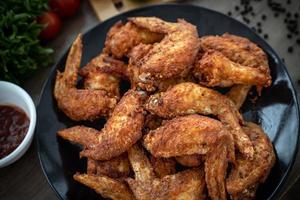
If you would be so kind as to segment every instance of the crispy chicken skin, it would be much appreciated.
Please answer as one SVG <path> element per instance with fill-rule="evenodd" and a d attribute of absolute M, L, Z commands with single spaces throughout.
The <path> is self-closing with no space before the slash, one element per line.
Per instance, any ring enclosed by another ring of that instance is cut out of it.
<path fill-rule="evenodd" d="M 165 122 L 163 125 L 156 129 L 151 131 L 145 136 L 143 144 L 146 148 L 153 156 L 158 157 L 170 158 L 171 157 L 189 155 L 200 154 L 204 155 L 211 151 L 215 144 L 219 142 L 222 138 L 226 138 L 229 144 L 231 140 L 233 140 L 231 135 L 224 125 L 220 122 L 211 118 L 206 117 L 194 114 L 175 118 Z M 234 146 L 232 142 L 231 152 L 227 153 L 233 162 L 234 160 Z"/>
<path fill-rule="evenodd" d="M 213 148 L 212 149 L 209 153 L 205 155 L 205 163 L 204 161 L 205 169 L 205 178 L 209 195 L 212 200 L 226 200 L 227 198 L 225 179 L 226 178 L 228 163 L 230 159 L 228 161 L 228 154 L 230 154 L 230 152 L 234 151 L 233 147 L 233 144 L 225 138 L 221 138 L 222 141 L 215 143 Z"/>
<path fill-rule="evenodd" d="M 128 178 L 126 180 L 134 194 L 137 200 L 157 200 L 194 199 L 205 199 L 205 186 L 204 173 L 200 169 L 188 170 L 183 171 L 173 175 L 167 175 L 160 179 L 156 177 L 150 162 L 147 157 L 144 151 L 138 146 L 134 145 L 128 152 L 129 159 L 133 169 L 135 173 L 135 179 Z"/>
<path fill-rule="evenodd" d="M 108 198 L 114 200 L 133 200 L 135 199 L 132 193 L 125 183 L 123 183 L 119 181 L 108 177 L 103 175 L 99 175 L 79 174 L 75 174 L 73 177 L 75 180 L 93 189 L 94 190 L 104 198 Z"/>
<path fill-rule="evenodd" d="M 144 121 L 144 111 L 142 107 L 143 102 L 146 95 L 142 92 L 137 91 L 129 90 L 122 98 L 114 110 L 111 117 L 108 120 L 98 137 L 96 145 L 92 147 L 86 149 L 82 151 L 80 155 L 86 157 L 91 158 L 95 160 L 108 160 L 115 157 L 120 155 L 126 151 L 137 141 L 142 137 L 142 129 Z"/>
<path fill-rule="evenodd" d="M 99 133 L 99 131 L 92 128 L 87 127 L 83 126 L 75 126 L 70 128 L 59 130 L 57 133 L 58 136 L 73 143 L 76 143 L 88 148 L 90 147 L 94 147 L 97 143 L 100 131 Z"/>
<path fill-rule="evenodd" d="M 119 156 L 107 161 L 100 161 L 94 160 L 89 158 L 87 162 L 87 172 L 88 174 L 99 175 L 103 175 L 107 176 L 111 178 L 121 178 L 128 177 L 130 173 L 130 166 L 128 158 L 126 153 L 124 153 Z"/>
<path fill-rule="evenodd" d="M 228 98 L 215 91 L 193 83 L 188 82 L 184 83 L 178 84 L 164 92 L 155 94 L 150 97 L 145 105 L 146 109 L 152 113 L 165 118 L 170 118 L 182 115 L 192 114 L 197 113 L 207 115 L 215 115 L 224 123 L 230 127 L 230 131 L 234 137 L 235 143 L 239 150 L 244 154 L 250 157 L 253 155 L 253 149 L 252 144 L 248 136 L 244 132 L 241 127 L 239 123 L 243 121 L 242 118 L 233 102 Z"/>
<path fill-rule="evenodd" d="M 257 125 L 253 123 L 247 123 L 244 129 L 253 143 L 254 149 L 254 156 L 252 160 L 247 158 L 242 155 L 238 155 L 237 158 L 235 167 L 232 169 L 226 182 L 226 185 L 228 193 L 233 196 L 239 197 L 234 199 L 244 199 L 240 197 L 245 195 L 248 196 L 252 196 L 247 192 L 248 188 L 251 192 L 251 188 L 256 190 L 256 185 L 264 182 L 268 176 L 275 162 L 275 155 L 272 144 L 268 137 L 261 128 Z"/>
<path fill-rule="evenodd" d="M 249 85 L 234 85 L 226 94 L 227 97 L 232 100 L 235 104 L 237 109 L 240 109 L 245 101 L 247 97 L 248 93 L 251 88 L 251 86 Z"/>
<path fill-rule="evenodd" d="M 151 156 L 150 159 L 151 164 L 153 167 L 155 173 L 158 178 L 162 178 L 167 175 L 175 174 L 176 172 L 176 164 L 175 160 L 174 160 L 170 158 L 157 158 L 153 156 Z"/>
<path fill-rule="evenodd" d="M 175 158 L 178 163 L 184 166 L 189 167 L 196 167 L 200 166 L 204 162 L 201 155 L 195 154 L 193 155 L 191 155 L 179 156 Z"/>
<path fill-rule="evenodd" d="M 143 28 L 147 29 L 150 31 L 165 34 L 164 38 L 160 42 L 149 45 L 141 44 L 137 46 L 135 52 L 141 52 L 139 53 L 132 53 L 130 57 L 130 64 L 134 69 L 134 82 L 137 82 L 140 87 L 147 90 L 147 84 L 152 84 L 159 80 L 186 76 L 193 64 L 199 49 L 199 44 L 198 35 L 196 27 L 183 20 L 180 20 L 176 23 L 167 22 L 155 17 L 136 17 L 128 19 L 137 26 Z"/>
<path fill-rule="evenodd" d="M 264 51 L 255 44 L 246 38 L 226 33 L 221 36 L 205 36 L 200 38 L 200 45 L 202 50 L 206 52 L 207 51 L 212 50 L 220 52 L 225 56 L 234 62 L 238 63 L 245 66 L 254 67 L 264 67 L 268 72 L 269 69 L 267 57 Z"/>
<path fill-rule="evenodd" d="M 205 184 L 204 173 L 197 169 L 191 170 L 186 170 L 173 175 L 169 175 L 165 176 L 161 179 L 155 179 L 150 182 L 143 182 L 138 180 L 130 179 L 126 179 L 137 200 L 179 200 L 183 199 L 196 200 L 202 200 L 206 199 L 205 190 Z"/>
<path fill-rule="evenodd" d="M 100 161 L 94 160 L 89 158 L 87 162 L 87 173 L 97 175 L 105 175 L 112 178 L 127 177 L 130 173 L 130 167 L 128 159 L 126 153 L 106 161 Z M 84 148 L 90 148 L 94 147 L 97 143 L 100 132 L 92 128 L 81 126 L 75 126 L 70 128 L 61 130 L 57 133 L 60 137 L 73 143 L 81 144 Z"/>
<path fill-rule="evenodd" d="M 151 44 L 159 41 L 163 38 L 163 34 L 159 33 L 152 32 L 147 29 L 143 28 L 137 26 L 131 22 L 127 22 L 124 26 L 121 21 L 119 21 L 109 30 L 105 43 L 105 52 L 110 53 L 117 58 L 121 58 L 128 55 L 132 48 L 137 45 L 141 43 L 147 44 Z"/>
<path fill-rule="evenodd" d="M 155 156 L 166 157 L 201 154 L 205 155 L 205 177 L 209 194 L 212 199 L 226 199 L 225 178 L 227 171 L 228 162 L 234 162 L 235 156 L 233 139 L 231 135 L 222 124 L 221 122 L 210 118 L 198 115 L 189 115 L 186 116 L 175 118 L 167 122 L 159 128 L 149 133 L 145 138 L 144 143 L 145 147 Z"/>
<path fill-rule="evenodd" d="M 250 67 L 233 62 L 221 53 L 217 51 L 208 51 L 203 55 L 201 59 L 196 62 L 194 70 L 194 74 L 200 81 L 200 83 L 209 87 L 213 87 L 217 86 L 222 87 L 229 87 L 235 84 L 251 85 L 255 85 L 259 87 L 266 87 L 270 86 L 271 82 L 271 77 L 268 68 L 264 67 Z"/>
<path fill-rule="evenodd" d="M 107 54 L 103 53 L 100 53 L 100 54 L 91 60 L 87 65 L 80 69 L 79 73 L 84 79 L 84 88 L 88 89 L 97 90 L 103 90 L 114 96 L 116 96 L 119 98 L 120 94 L 119 93 L 119 83 L 120 81 L 118 75 L 120 74 L 111 74 L 112 72 L 117 71 L 122 71 L 126 69 L 127 67 L 123 61 L 118 60 L 111 57 Z M 104 73 L 107 72 L 109 73 Z"/>
<path fill-rule="evenodd" d="M 100 90 L 77 89 L 76 87 L 78 72 L 80 66 L 82 51 L 82 42 L 81 35 L 79 35 L 74 42 L 70 50 L 67 60 L 65 69 L 64 73 L 58 72 L 57 73 L 54 89 L 54 96 L 57 102 L 58 106 L 67 116 L 73 120 L 77 121 L 82 120 L 93 120 L 101 116 L 107 116 L 111 110 L 115 107 L 118 98 L 114 96 L 110 96 L 106 91 Z"/>

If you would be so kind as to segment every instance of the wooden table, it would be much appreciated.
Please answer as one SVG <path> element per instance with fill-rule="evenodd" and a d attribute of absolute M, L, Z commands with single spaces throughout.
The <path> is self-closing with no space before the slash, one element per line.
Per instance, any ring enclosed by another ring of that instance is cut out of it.
<path fill-rule="evenodd" d="M 32 199 L 37 200 L 45 199 L 49 200 L 57 198 L 54 192 L 48 184 L 45 177 L 42 172 L 37 155 L 35 142 L 28 151 L 19 161 L 8 167 L 0 169 L 0 199 L 9 200 L 13 199 L 24 200 Z M 65 20 L 62 32 L 55 40 L 51 41 L 48 45 L 55 50 L 54 57 L 56 63 L 70 45 L 77 34 L 81 32 L 85 32 L 99 23 L 99 21 L 88 2 L 89 1 L 82 1 L 79 13 L 70 19 Z M 300 70 L 298 69 L 300 61 L 300 48 L 296 48 L 293 54 L 286 53 L 287 47 L 290 45 L 286 38 L 286 32 L 278 18 L 274 18 L 267 21 L 264 25 L 264 29 L 269 35 L 268 42 L 285 61 L 292 78 L 295 80 L 300 80 Z M 285 192 L 280 199 L 299 199 L 300 194 L 297 190 L 300 186 L 299 174 L 300 170 L 300 155 L 298 155 L 296 161 L 284 190 Z M 35 77 L 27 81 L 24 87 L 32 97 L 37 104 L 42 86 L 52 68 L 48 67 L 39 71 Z M 239 0 L 195 0 L 193 1 L 185 1 L 185 3 L 190 3 L 213 9 L 227 14 L 229 10 L 233 11 L 235 6 Z M 267 7 L 265 2 L 260 2 L 255 4 L 255 10 L 259 13 L 251 19 L 254 24 L 262 13 L 270 14 L 270 11 Z M 241 21 L 242 16 L 233 12 L 233 17 Z M 297 91 L 300 92 L 299 84 L 295 83 Z"/>

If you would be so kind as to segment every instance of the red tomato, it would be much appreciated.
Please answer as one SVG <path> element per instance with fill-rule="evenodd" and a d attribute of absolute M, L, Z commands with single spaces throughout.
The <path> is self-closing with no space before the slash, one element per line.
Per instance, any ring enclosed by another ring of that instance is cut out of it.
<path fill-rule="evenodd" d="M 74 15 L 77 11 L 79 7 L 80 3 L 80 0 L 50 0 L 49 4 L 53 11 L 57 12 L 60 16 L 64 17 L 68 17 Z"/>
<path fill-rule="evenodd" d="M 61 29 L 62 23 L 59 17 L 55 12 L 49 11 L 50 12 L 45 12 L 42 16 L 38 17 L 38 23 L 43 24 L 45 25 L 44 29 L 41 31 L 40 36 L 43 39 L 51 39 L 55 37 L 59 32 Z"/>

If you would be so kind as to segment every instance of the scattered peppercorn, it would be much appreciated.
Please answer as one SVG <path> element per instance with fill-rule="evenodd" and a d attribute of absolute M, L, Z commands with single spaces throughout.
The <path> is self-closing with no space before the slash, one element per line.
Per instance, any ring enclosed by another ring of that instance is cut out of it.
<path fill-rule="evenodd" d="M 262 20 L 266 20 L 267 16 L 266 18 L 266 15 L 263 14 L 262 16 Z"/>
<path fill-rule="evenodd" d="M 268 39 L 268 34 L 264 34 L 264 38 L 267 39 Z"/>
<path fill-rule="evenodd" d="M 261 33 L 262 32 L 261 28 L 258 28 L 258 33 Z"/>
<path fill-rule="evenodd" d="M 274 16 L 274 17 L 278 17 L 279 15 L 279 13 L 275 13 Z"/>
<path fill-rule="evenodd" d="M 228 16 L 232 16 L 232 12 L 231 14 L 230 10 L 227 14 Z"/>
<path fill-rule="evenodd" d="M 291 39 L 292 37 L 292 35 L 291 34 L 287 34 L 287 38 Z"/>
<path fill-rule="evenodd" d="M 235 6 L 235 10 L 238 11 L 239 11 L 239 6 Z"/>
<path fill-rule="evenodd" d="M 261 27 L 261 23 L 259 22 L 257 22 L 257 26 L 260 27 Z"/>
<path fill-rule="evenodd" d="M 289 47 L 288 48 L 288 52 L 291 53 L 293 52 L 293 47 L 291 46 Z"/>
<path fill-rule="evenodd" d="M 300 44 L 300 39 L 299 37 L 296 41 L 299 46 Z"/>

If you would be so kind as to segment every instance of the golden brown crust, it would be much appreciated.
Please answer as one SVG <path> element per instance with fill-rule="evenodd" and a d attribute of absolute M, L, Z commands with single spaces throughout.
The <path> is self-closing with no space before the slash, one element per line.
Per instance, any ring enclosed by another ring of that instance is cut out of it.
<path fill-rule="evenodd" d="M 201 200 L 206 198 L 205 190 L 205 186 L 204 173 L 198 169 L 192 170 L 186 170 L 173 175 L 169 175 L 165 176 L 161 179 L 155 179 L 150 182 L 145 182 L 137 180 L 131 179 L 126 179 L 137 200 L 173 200 L 186 199 L 193 200 L 193 199 L 197 200 Z"/>
<path fill-rule="evenodd" d="M 167 175 L 175 174 L 176 172 L 176 163 L 173 159 L 169 158 L 157 158 L 153 156 L 151 156 L 150 159 L 151 164 L 153 167 L 155 173 L 158 178 L 162 178 Z"/>
<path fill-rule="evenodd" d="M 133 200 L 135 199 L 132 193 L 128 187 L 123 183 L 114 179 L 101 175 L 96 175 L 98 176 L 93 175 L 83 174 L 75 174 L 73 177 L 75 180 L 93 189 L 94 190 L 103 197 L 105 198 L 109 198 L 115 200 Z"/>
<path fill-rule="evenodd" d="M 83 78 L 84 76 L 84 88 L 86 89 L 99 90 L 103 90 L 110 94 L 110 95 L 119 97 L 120 96 L 119 91 L 119 81 L 120 81 L 118 76 L 124 72 L 127 68 L 127 67 L 124 62 L 115 59 L 104 53 L 100 53 L 100 54 L 91 60 L 87 65 L 80 69 L 79 73 Z"/>
<path fill-rule="evenodd" d="M 259 126 L 253 123 L 247 123 L 244 129 L 249 136 L 254 145 L 254 156 L 252 160 L 247 158 L 242 155 L 237 156 L 236 165 L 231 171 L 227 180 L 226 186 L 229 194 L 234 195 L 245 192 L 246 189 L 254 186 L 252 185 L 258 184 L 264 182 L 267 177 L 268 177 L 269 173 L 275 162 L 275 155 L 272 144 L 268 137 Z"/>
<path fill-rule="evenodd" d="M 179 156 L 175 158 L 178 163 L 184 166 L 189 167 L 198 167 L 202 165 L 204 161 L 203 160 L 201 155 L 193 154 L 195 155 L 191 155 Z"/>
<path fill-rule="evenodd" d="M 84 147 L 90 147 L 95 146 L 96 143 L 97 145 L 97 140 L 99 133 L 99 131 L 92 128 L 87 127 L 83 126 L 75 126 L 70 128 L 69 128 L 58 131 L 57 134 L 59 136 L 66 140 L 70 141 L 70 142 L 79 144 L 83 146 Z"/>
<path fill-rule="evenodd" d="M 194 74 L 200 81 L 200 83 L 209 87 L 213 87 L 217 86 L 222 87 L 229 87 L 235 84 L 251 85 L 255 85 L 259 87 L 266 87 L 270 86 L 271 82 L 271 77 L 269 71 L 266 67 L 258 67 L 254 68 L 239 64 L 232 61 L 226 57 L 221 53 L 217 51 L 209 51 L 204 54 L 202 58 L 196 62 L 194 70 Z"/>
<path fill-rule="evenodd" d="M 143 126 L 144 120 L 144 111 L 142 107 L 143 100 L 145 97 L 145 93 L 136 91 L 129 90 L 122 98 L 114 110 L 111 117 L 110 117 L 99 135 L 97 144 L 95 147 L 87 149 L 81 152 L 81 156 L 88 157 L 97 160 L 108 160 L 112 158 L 120 155 L 126 151 L 135 143 L 141 138 L 142 134 L 141 130 Z"/>
<path fill-rule="evenodd" d="M 160 19 L 153 17 L 137 17 L 135 18 L 129 18 L 130 21 L 139 27 L 148 29 L 151 31 L 166 34 L 165 36 L 161 41 L 150 46 L 142 44 L 138 45 L 139 52 L 145 52 L 137 55 L 142 59 L 135 58 L 136 54 L 131 54 L 131 65 L 136 68 L 135 82 L 141 83 L 140 87 L 149 91 L 148 87 L 153 88 L 146 85 L 148 84 L 153 85 L 153 82 L 164 79 L 186 76 L 195 60 L 199 48 L 198 35 L 196 27 L 188 23 L 183 20 L 179 20 L 175 23 L 166 22 Z"/>
<path fill-rule="evenodd" d="M 247 85 L 234 85 L 226 94 L 227 97 L 232 100 L 235 104 L 237 109 L 240 109 L 243 104 L 245 101 L 247 97 L 248 93 L 251 88 L 251 86 Z"/>
<path fill-rule="evenodd" d="M 216 120 L 206 117 L 198 115 L 187 115 L 189 116 L 178 117 L 173 119 L 166 122 L 162 126 L 155 130 L 150 131 L 144 138 L 144 145 L 151 154 L 156 157 L 163 157 L 167 158 L 171 157 L 188 155 L 201 154 L 205 154 L 209 152 L 215 143 L 217 143 L 221 138 L 225 137 L 231 139 L 231 135 L 223 125 L 222 123 Z"/>
<path fill-rule="evenodd" d="M 228 125 L 231 129 L 230 131 L 234 137 L 236 145 L 240 151 L 250 157 L 253 155 L 253 148 L 249 138 L 244 132 L 241 127 L 239 123 L 243 121 L 241 116 L 234 104 L 230 99 L 223 95 L 215 91 L 193 83 L 187 82 L 185 83 L 178 84 L 164 92 L 153 95 L 148 99 L 145 108 L 152 113 L 165 118 L 170 118 L 182 115 L 192 114 L 197 113 L 207 115 L 216 115 L 224 123 Z"/>
<path fill-rule="evenodd" d="M 227 196 L 225 184 L 225 179 L 227 172 L 228 162 L 233 159 L 227 155 L 234 154 L 234 150 L 232 141 L 231 141 L 226 138 L 222 138 L 219 142 L 214 144 L 211 151 L 206 155 L 205 156 L 205 178 L 209 195 L 212 200 L 219 200 L 221 199 L 226 200 Z"/>
<path fill-rule="evenodd" d="M 105 52 L 110 53 L 116 57 L 121 58 L 128 55 L 133 47 L 139 44 L 139 43 L 150 44 L 161 40 L 163 36 L 163 34 L 157 33 L 152 32 L 147 29 L 138 27 L 134 24 L 132 22 L 128 22 L 124 25 L 119 21 L 110 29 L 107 35 L 105 43 Z"/>
<path fill-rule="evenodd" d="M 249 40 L 245 38 L 225 33 L 221 36 L 205 36 L 200 38 L 201 49 L 205 51 L 213 50 L 218 51 L 234 62 L 238 63 L 245 66 L 254 67 L 265 67 L 266 70 L 269 70 L 267 57 L 263 50 Z"/>
<path fill-rule="evenodd" d="M 130 172 L 130 166 L 128 158 L 126 153 L 124 153 L 119 156 L 107 161 L 100 161 L 94 160 L 89 158 L 87 162 L 87 174 L 99 175 L 103 175 L 107 176 L 111 178 L 124 178 L 129 176 Z"/>
<path fill-rule="evenodd" d="M 128 157 L 133 170 L 135 174 L 135 180 L 138 180 L 142 182 L 146 182 L 150 181 L 155 178 L 155 174 L 152 166 L 148 158 L 145 153 L 145 152 L 138 144 L 134 144 L 128 151 Z"/>
<path fill-rule="evenodd" d="M 167 175 L 160 179 L 156 178 L 152 167 L 150 162 L 142 148 L 135 144 L 128 152 L 128 156 L 134 172 L 135 172 L 135 179 L 128 178 L 126 180 L 134 194 L 137 200 L 141 200 L 162 199 L 160 200 L 179 199 L 205 199 L 205 187 L 204 172 L 199 169 L 189 170 L 184 171 L 173 175 Z"/>
<path fill-rule="evenodd" d="M 76 89 L 76 85 L 78 73 L 78 70 L 80 66 L 82 51 L 82 42 L 81 35 L 79 35 L 74 42 L 72 46 L 68 56 L 64 73 L 57 72 L 57 74 L 54 89 L 54 95 L 57 101 L 58 106 L 67 116 L 73 120 L 77 121 L 84 120 L 93 120 L 101 116 L 107 116 L 112 108 L 114 108 L 117 102 L 117 97 L 107 95 L 107 92 L 99 90 L 99 91 Z"/>

